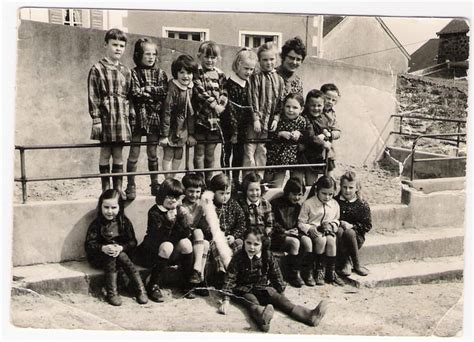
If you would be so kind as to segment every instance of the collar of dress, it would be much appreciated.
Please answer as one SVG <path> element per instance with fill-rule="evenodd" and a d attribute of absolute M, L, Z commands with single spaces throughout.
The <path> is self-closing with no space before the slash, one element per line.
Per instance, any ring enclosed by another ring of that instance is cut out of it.
<path fill-rule="evenodd" d="M 247 197 L 246 201 L 248 205 L 249 206 L 253 204 L 254 204 L 258 207 L 260 204 L 260 199 L 255 202 L 251 202 Z"/>
<path fill-rule="evenodd" d="M 241 78 L 234 72 L 230 75 L 230 77 L 229 78 L 243 88 L 245 88 L 247 81 Z"/>
<path fill-rule="evenodd" d="M 184 90 L 192 89 L 193 87 L 193 82 L 191 82 L 187 85 L 189 86 L 185 86 L 180 83 L 175 79 L 172 80 L 175 85 L 180 89 L 186 91 Z"/>

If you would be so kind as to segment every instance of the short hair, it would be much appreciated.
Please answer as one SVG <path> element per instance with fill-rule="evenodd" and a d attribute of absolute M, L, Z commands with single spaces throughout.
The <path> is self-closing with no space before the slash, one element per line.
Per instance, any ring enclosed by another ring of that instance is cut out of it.
<path fill-rule="evenodd" d="M 128 39 L 125 33 L 119 29 L 115 28 L 112 28 L 106 32 L 105 37 L 104 39 L 107 44 L 109 40 L 114 40 L 112 39 L 123 41 L 126 43 L 127 43 Z"/>
<path fill-rule="evenodd" d="M 313 89 L 309 91 L 306 96 L 305 103 L 309 103 L 307 102 L 312 98 L 323 98 L 324 100 L 324 94 L 321 90 L 315 89 Z"/>
<path fill-rule="evenodd" d="M 340 97 L 340 93 L 339 90 L 335 84 L 331 83 L 326 83 L 328 84 L 323 84 L 320 89 L 325 95 L 328 91 L 335 91 Z"/>
<path fill-rule="evenodd" d="M 301 181 L 299 178 L 295 177 L 291 177 L 286 183 L 283 189 L 284 195 L 286 198 L 290 193 L 294 193 L 296 194 L 303 193 L 304 195 L 305 189 Z"/>
<path fill-rule="evenodd" d="M 155 47 L 155 50 L 158 57 L 158 49 L 156 44 L 149 38 L 145 37 L 146 38 L 139 38 L 136 42 L 134 47 L 134 51 L 133 58 L 134 62 L 137 66 L 141 66 L 142 64 L 142 60 L 144 52 L 144 48 L 147 44 Z M 157 64 L 155 59 L 154 67 Z"/>
<path fill-rule="evenodd" d="M 226 174 L 222 173 L 214 176 L 211 180 L 209 184 L 209 190 L 214 191 L 212 192 L 219 191 L 223 191 L 231 187 L 231 183 L 229 178 Z"/>
<path fill-rule="evenodd" d="M 201 188 L 203 191 L 205 188 L 205 183 L 203 178 L 201 174 L 192 172 L 194 173 L 187 173 L 182 179 L 182 183 L 184 187 L 184 189 L 193 188 Z"/>
<path fill-rule="evenodd" d="M 247 47 L 244 47 L 238 51 L 232 65 L 232 69 L 236 74 L 238 71 L 239 66 L 244 60 L 255 61 L 256 64 L 258 60 L 258 58 L 254 51 Z"/>
<path fill-rule="evenodd" d="M 195 74 L 197 72 L 198 68 L 196 61 L 189 55 L 183 54 L 185 55 L 180 55 L 177 59 L 172 62 L 171 68 L 172 76 L 176 79 L 179 71 L 184 68 L 187 72 Z"/>
<path fill-rule="evenodd" d="M 256 236 L 263 242 L 263 240 L 265 236 L 262 230 L 261 230 L 257 227 L 250 227 L 246 229 L 243 234 L 243 240 L 247 240 L 246 239 L 250 234 L 254 234 Z"/>
<path fill-rule="evenodd" d="M 331 177 L 327 176 L 321 176 L 312 186 L 308 195 L 308 199 L 314 196 L 318 191 L 324 188 L 328 189 L 332 189 L 336 192 L 336 184 L 335 180 Z"/>
<path fill-rule="evenodd" d="M 285 98 L 283 102 L 283 104 L 284 106 L 289 99 L 294 99 L 300 104 L 301 108 L 304 108 L 304 100 L 303 96 L 297 93 L 289 93 Z"/>
<path fill-rule="evenodd" d="M 200 44 L 200 45 L 198 49 L 198 56 L 202 55 L 207 56 L 220 57 L 221 55 L 220 47 L 218 46 L 216 42 L 212 41 L 205 41 Z"/>
<path fill-rule="evenodd" d="M 346 171 L 340 178 L 340 188 L 342 188 L 342 184 L 344 180 L 351 182 L 355 181 L 356 183 L 356 195 L 361 199 L 362 199 L 361 186 L 359 177 L 357 177 L 356 173 L 352 171 Z"/>
<path fill-rule="evenodd" d="M 124 201 L 122 197 L 118 191 L 114 189 L 108 189 L 101 194 L 98 200 L 97 211 L 97 218 L 101 220 L 105 220 L 105 219 L 102 213 L 102 205 L 104 200 L 112 199 L 116 198 L 118 201 L 119 211 L 118 216 L 117 216 L 119 220 L 123 220 L 124 212 Z"/>
<path fill-rule="evenodd" d="M 306 47 L 302 40 L 299 36 L 295 37 L 287 40 L 283 46 L 282 47 L 280 55 L 282 62 L 286 57 L 292 50 L 297 54 L 302 56 L 302 60 L 304 60 L 306 56 L 307 52 L 306 51 Z"/>
<path fill-rule="evenodd" d="M 261 179 L 260 175 L 255 172 L 250 172 L 243 178 L 242 183 L 242 190 L 245 195 L 247 191 L 250 184 L 256 182 L 261 183 L 262 179 Z"/>
<path fill-rule="evenodd" d="M 180 197 L 184 192 L 183 186 L 180 181 L 170 177 L 167 177 L 161 184 L 159 188 L 155 199 L 157 204 L 162 205 L 166 197 L 168 196 L 176 198 Z"/>
<path fill-rule="evenodd" d="M 266 51 L 273 51 L 275 54 L 275 56 L 278 55 L 278 51 L 274 43 L 272 42 L 268 42 L 263 44 L 258 48 L 257 53 L 258 58 L 260 61 L 261 54 Z"/>

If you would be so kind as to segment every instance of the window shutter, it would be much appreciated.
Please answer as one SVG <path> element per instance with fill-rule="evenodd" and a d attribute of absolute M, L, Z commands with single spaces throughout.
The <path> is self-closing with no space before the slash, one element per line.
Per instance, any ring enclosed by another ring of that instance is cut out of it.
<path fill-rule="evenodd" d="M 63 24 L 63 10 L 61 9 L 49 9 L 49 22 L 55 24 Z"/>
<path fill-rule="evenodd" d="M 101 10 L 93 10 L 93 8 L 90 12 L 91 28 L 99 29 L 103 29 L 103 11 Z"/>

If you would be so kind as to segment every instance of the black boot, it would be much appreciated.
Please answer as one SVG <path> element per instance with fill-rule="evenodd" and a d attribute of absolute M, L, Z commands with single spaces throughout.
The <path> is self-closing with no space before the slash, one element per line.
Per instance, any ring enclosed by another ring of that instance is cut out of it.
<path fill-rule="evenodd" d="M 324 269 L 324 256 L 323 254 L 319 254 L 313 253 L 315 268 L 315 281 L 316 285 L 321 286 L 325 284 L 324 277 L 325 272 Z"/>
<path fill-rule="evenodd" d="M 151 185 L 150 183 L 151 190 L 151 194 L 152 196 L 156 196 L 158 192 L 159 188 L 158 177 L 157 173 L 152 175 L 150 175 Z M 149 171 L 158 171 L 159 169 L 158 159 L 156 159 L 152 160 L 148 159 L 148 167 Z"/>
<path fill-rule="evenodd" d="M 125 193 L 122 188 L 122 184 L 123 178 L 122 176 L 114 176 L 112 177 L 113 181 L 113 188 L 117 191 L 118 191 L 123 201 L 127 199 L 127 197 Z M 123 165 L 119 164 L 113 164 L 112 167 L 112 173 L 122 173 L 123 171 Z"/>
<path fill-rule="evenodd" d="M 288 271 L 288 281 L 290 285 L 297 288 L 301 288 L 304 284 L 304 282 L 300 274 L 301 259 L 299 255 L 287 255 L 287 262 L 289 270 Z"/>
<path fill-rule="evenodd" d="M 117 272 L 107 272 L 109 273 L 105 273 L 106 291 L 106 298 L 108 303 L 114 306 L 120 306 L 122 303 L 121 299 L 118 293 L 117 284 Z"/>
<path fill-rule="evenodd" d="M 265 307 L 260 305 L 254 304 L 249 308 L 249 310 L 250 314 L 259 329 L 264 332 L 268 332 L 270 327 L 270 322 L 273 317 L 274 313 L 274 307 L 270 304 L 266 305 Z"/>
<path fill-rule="evenodd" d="M 129 274 L 129 277 L 131 281 L 134 285 L 136 289 L 136 299 L 139 304 L 147 304 L 148 302 L 148 298 L 146 292 L 146 290 L 141 277 L 138 271 L 136 270 Z"/>
<path fill-rule="evenodd" d="M 110 189 L 110 177 L 101 177 L 102 192 L 104 192 L 109 189 Z M 101 174 L 106 173 L 110 173 L 110 165 L 106 164 L 108 165 L 99 165 L 99 170 Z"/>
<path fill-rule="evenodd" d="M 194 286 L 195 285 L 190 282 L 190 276 L 192 275 L 193 271 L 193 255 L 194 254 L 191 253 L 187 254 L 182 254 L 181 256 L 182 280 L 183 281 L 182 286 L 183 290 L 185 294 L 185 298 L 189 299 L 193 299 L 197 297 L 196 296 L 194 292 Z"/>
<path fill-rule="evenodd" d="M 168 260 L 159 256 L 158 257 L 157 261 L 152 269 L 149 281 L 147 287 L 148 296 L 151 300 L 159 303 L 164 301 L 159 285 L 160 276 L 164 268 L 166 267 Z"/>
<path fill-rule="evenodd" d="M 302 257 L 302 270 L 301 272 L 302 278 L 306 286 L 312 287 L 316 285 L 316 284 L 315 280 L 313 276 L 314 268 L 314 258 L 313 253 L 304 253 Z"/>
<path fill-rule="evenodd" d="M 328 283 L 335 284 L 340 286 L 344 286 L 345 284 L 337 274 L 335 270 L 336 257 L 334 256 L 326 256 L 326 280 Z"/>
<path fill-rule="evenodd" d="M 136 191 L 135 176 L 131 175 L 127 176 L 127 186 L 125 192 L 128 200 L 134 200 L 136 197 Z M 127 172 L 136 172 L 137 170 L 137 161 L 135 161 L 127 160 Z"/>
<path fill-rule="evenodd" d="M 290 315 L 292 317 L 301 322 L 314 327 L 318 326 L 321 320 L 324 316 L 327 310 L 327 307 L 329 302 L 325 300 L 322 300 L 315 309 L 311 310 L 299 305 L 295 306 Z"/>

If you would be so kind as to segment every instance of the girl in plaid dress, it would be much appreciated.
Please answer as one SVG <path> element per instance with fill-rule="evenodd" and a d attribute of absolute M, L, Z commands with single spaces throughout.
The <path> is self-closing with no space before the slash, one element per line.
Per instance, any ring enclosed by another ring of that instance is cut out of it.
<path fill-rule="evenodd" d="M 140 142 L 144 134 L 147 138 L 147 142 L 158 142 L 158 137 L 160 126 L 160 116 L 168 87 L 168 79 L 166 73 L 157 66 L 157 57 L 158 53 L 157 46 L 148 38 L 141 38 L 135 43 L 134 54 L 133 58 L 136 66 L 132 71 L 132 97 L 136 116 L 136 120 L 131 141 L 134 142 Z M 131 146 L 129 156 L 127 162 L 127 172 L 136 172 L 137 168 L 137 163 L 140 153 L 141 146 Z M 148 167 L 150 171 L 158 171 L 157 145 L 147 145 Z M 129 200 L 135 199 L 136 195 L 135 176 L 127 176 L 128 180 L 126 192 Z M 150 175 L 151 181 L 151 194 L 155 196 L 158 189 L 158 174 Z"/>
<path fill-rule="evenodd" d="M 120 62 L 127 42 L 126 34 L 117 29 L 110 29 L 105 36 L 105 57 L 91 67 L 88 78 L 88 95 L 89 113 L 92 119 L 92 126 L 91 139 L 108 144 L 101 147 L 100 152 L 99 167 L 100 173 L 110 173 L 110 158 L 112 158 L 112 173 L 123 173 L 122 142 L 130 140 L 131 132 L 131 127 L 134 123 L 134 112 L 131 100 L 131 70 Z M 115 176 L 113 180 L 113 186 L 121 195 L 124 200 L 126 196 L 122 189 L 122 176 Z M 102 192 L 110 188 L 110 181 L 108 177 L 102 177 Z"/>
<path fill-rule="evenodd" d="M 268 146 L 267 165 L 292 165 L 297 164 L 298 143 L 306 127 L 306 120 L 300 115 L 304 107 L 304 101 L 302 95 L 291 93 L 285 98 L 283 111 L 284 115 L 278 123 L 274 136 L 274 141 Z M 285 169 L 271 169 L 265 171 L 265 177 L 264 182 L 271 183 L 273 187 L 282 187 L 286 171 Z M 293 174 L 293 170 L 290 172 Z"/>

